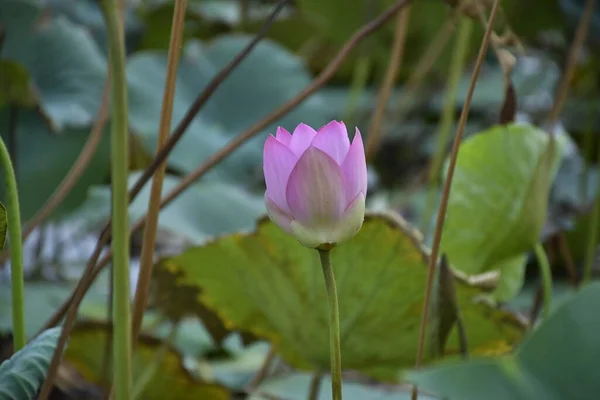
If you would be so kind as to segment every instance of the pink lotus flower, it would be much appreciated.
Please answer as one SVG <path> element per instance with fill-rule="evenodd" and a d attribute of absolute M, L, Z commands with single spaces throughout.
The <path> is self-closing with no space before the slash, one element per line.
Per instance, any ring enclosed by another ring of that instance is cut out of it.
<path fill-rule="evenodd" d="M 270 218 L 285 231 L 295 236 L 303 246 L 312 248 L 339 243 L 352 237 L 361 228 L 364 218 L 367 189 L 367 173 L 365 155 L 362 139 L 358 128 L 351 145 L 344 122 L 332 121 L 317 131 L 304 124 L 299 124 L 292 134 L 279 126 L 276 136 L 269 135 L 264 145 L 263 166 L 267 190 L 265 194 L 266 207 Z"/>

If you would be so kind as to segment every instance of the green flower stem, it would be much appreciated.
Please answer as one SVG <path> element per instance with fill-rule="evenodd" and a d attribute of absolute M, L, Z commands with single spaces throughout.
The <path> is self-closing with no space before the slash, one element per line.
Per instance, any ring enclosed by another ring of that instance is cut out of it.
<path fill-rule="evenodd" d="M 456 105 L 458 87 L 465 65 L 473 24 L 472 20 L 467 17 L 463 17 L 458 29 L 453 56 L 450 66 L 442 114 L 439 125 L 439 132 L 436 145 L 436 149 L 432 163 L 429 170 L 428 189 L 426 204 L 421 225 L 421 231 L 426 239 L 427 235 L 428 237 L 431 220 L 434 210 L 438 191 L 438 180 L 441 172 L 442 162 L 445 156 L 451 129 L 453 124 Z"/>
<path fill-rule="evenodd" d="M 7 199 L 7 217 L 11 263 L 11 279 L 13 336 L 14 352 L 18 351 L 26 345 L 25 323 L 24 316 L 24 289 L 23 266 L 20 211 L 16 178 L 8 150 L 3 140 L 0 139 L 0 158 L 4 172 L 4 179 L 6 187 Z"/>
<path fill-rule="evenodd" d="M 114 319 L 113 342 L 114 378 L 114 391 L 116 400 L 131 400 L 132 394 L 131 313 L 130 309 L 129 244 L 128 195 L 127 179 L 128 169 L 128 118 L 127 85 L 125 67 L 125 54 L 123 29 L 120 18 L 120 14 L 116 0 L 102 0 L 102 5 L 107 28 L 108 42 L 109 64 L 111 80 L 111 151 L 112 215 L 113 281 L 113 311 Z"/>
<path fill-rule="evenodd" d="M 333 400 L 338 400 L 342 399 L 341 356 L 340 328 L 339 319 L 339 311 L 337 293 L 335 279 L 330 257 L 330 251 L 318 249 L 325 280 L 328 297 L 329 308 L 330 352 L 330 357 L 332 381 L 332 396 Z"/>
<path fill-rule="evenodd" d="M 549 317 L 550 312 L 552 297 L 552 278 L 550 265 L 547 256 L 543 247 L 541 243 L 537 243 L 535 247 L 535 253 L 538 263 L 540 270 L 542 281 L 543 307 L 543 319 L 545 320 Z"/>

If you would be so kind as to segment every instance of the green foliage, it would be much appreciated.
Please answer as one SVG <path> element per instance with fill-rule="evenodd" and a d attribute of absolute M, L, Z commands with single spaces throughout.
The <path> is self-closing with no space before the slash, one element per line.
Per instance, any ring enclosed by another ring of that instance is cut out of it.
<path fill-rule="evenodd" d="M 494 299 L 500 302 L 505 302 L 515 297 L 519 293 L 522 288 L 525 277 L 525 270 L 527 258 L 527 254 L 521 254 L 511 259 L 504 261 L 501 268 L 498 282 L 493 294 Z"/>
<path fill-rule="evenodd" d="M 60 334 L 60 327 L 51 329 L 45 331 L 9 359 L 0 364 L 0 398 L 4 399 L 19 400 L 29 400 L 35 398 L 37 391 L 44 380 L 52 357 L 56 347 L 56 343 Z"/>
<path fill-rule="evenodd" d="M 562 144 L 539 129 L 527 124 L 512 124 L 490 128 L 465 140 L 461 147 L 456 167 L 441 247 L 448 256 L 453 266 L 468 274 L 476 274 L 510 265 L 512 278 L 523 275 L 524 262 L 523 253 L 531 250 L 540 239 L 540 234 L 546 218 L 549 191 L 561 158 Z"/>
<path fill-rule="evenodd" d="M 8 105 L 17 105 L 25 107 L 33 107 L 35 104 L 35 96 L 31 86 L 29 74 L 23 66 L 13 61 L 6 61 L 0 60 L 0 109 Z"/>
<path fill-rule="evenodd" d="M 304 400 L 308 398 L 311 376 L 307 374 L 301 374 L 298 373 L 268 380 L 262 383 L 253 391 L 248 400 L 268 400 L 274 398 L 284 398 L 287 400 Z M 368 399 L 387 400 L 411 400 L 411 388 L 406 388 L 400 389 L 388 390 L 381 388 L 372 387 L 355 382 L 344 382 L 343 387 L 343 398 L 347 400 L 364 400 Z M 331 399 L 331 395 L 328 390 L 331 385 L 330 381 L 326 376 L 321 380 L 319 396 L 316 400 L 326 400 Z M 433 397 L 424 393 L 420 393 L 418 398 L 421 400 L 434 400 L 438 397 Z"/>
<path fill-rule="evenodd" d="M 359 0 L 354 2 L 352 7 L 348 7 L 346 2 L 343 0 L 322 1 L 318 0 L 299 0 L 298 5 L 301 10 L 308 20 L 324 34 L 328 38 L 339 44 L 343 44 L 354 32 L 370 18 L 378 13 L 380 7 L 376 7 L 365 0 Z"/>
<path fill-rule="evenodd" d="M 25 285 L 24 305 L 25 311 L 25 332 L 28 337 L 35 335 L 42 327 L 45 322 L 69 296 L 74 288 L 73 283 L 59 282 L 33 282 L 27 281 Z M 87 294 L 80 309 L 79 316 L 83 318 L 105 318 L 107 314 L 105 289 L 107 285 L 108 273 L 102 273 Z M 11 311 L 11 293 L 9 285 L 0 283 L 0 333 L 4 334 L 11 331 L 12 326 Z"/>
<path fill-rule="evenodd" d="M 201 247 L 192 248 L 178 256 L 162 259 L 163 268 L 174 271 L 180 284 L 197 286 L 200 290 L 198 300 L 221 315 L 227 327 L 240 329 L 268 338 L 287 361 L 299 368 L 316 368 L 326 370 L 329 366 L 326 295 L 317 253 L 300 246 L 294 238 L 282 231 L 269 221 L 263 220 L 254 233 L 228 235 Z M 390 378 L 397 370 L 414 364 L 426 273 L 427 253 L 420 247 L 417 236 L 403 222 L 389 216 L 374 215 L 367 218 L 359 234 L 347 243 L 333 250 L 331 256 L 337 278 L 344 368 L 355 369 L 380 378 Z M 457 299 L 468 333 L 470 350 L 476 353 L 502 351 L 516 342 L 521 334 L 520 324 L 508 313 L 492 309 L 474 300 L 482 292 L 457 281 Z M 448 340 L 447 353 L 457 353 L 458 339 L 453 333 Z M 188 307 L 193 313 L 193 304 L 181 302 L 180 307 Z"/>
<path fill-rule="evenodd" d="M 53 192 L 68 172 L 80 151 L 98 111 L 106 72 L 106 61 L 93 40 L 83 28 L 60 16 L 50 18 L 41 23 L 39 19 L 42 8 L 41 3 L 32 1 L 0 0 L 0 24 L 5 30 L 0 67 L 0 130 L 5 141 L 8 136 L 8 109 L 1 105 L 8 103 L 17 107 L 17 114 L 15 138 L 17 153 L 14 157 L 21 202 L 21 216 L 25 221 L 34 215 Z M 55 216 L 78 205 L 83 199 L 88 185 L 101 182 L 108 174 L 108 147 L 102 144 L 91 164 L 79 183 L 61 205 Z"/>
<path fill-rule="evenodd" d="M 17 117 L 16 142 L 17 153 L 14 162 L 19 190 L 21 216 L 24 221 L 31 218 L 43 205 L 64 178 L 77 158 L 87 139 L 89 132 L 87 128 L 74 129 L 70 128 L 58 135 L 51 135 L 43 118 L 33 111 L 20 110 Z M 55 218 L 70 211 L 81 203 L 86 197 L 87 187 L 91 184 L 98 184 L 108 178 L 109 169 L 108 150 L 108 134 L 100 143 L 98 151 L 92 159 L 89 167 L 55 213 Z M 0 110 L 0 127 L 8 126 L 8 112 Z M 8 135 L 6 130 L 2 129 L 2 137 L 6 142 Z M 4 187 L 0 185 L 0 193 L 4 192 Z"/>
<path fill-rule="evenodd" d="M 237 70 L 230 75 L 195 119 L 186 133 L 169 157 L 169 164 L 180 171 L 189 172 L 226 144 L 234 137 L 289 100 L 308 85 L 311 78 L 299 58 L 285 50 L 277 44 L 268 40 L 259 44 Z M 143 140 L 144 145 L 151 152 L 155 152 L 158 125 L 166 67 L 166 53 L 142 52 L 132 56 L 128 64 L 128 71 L 130 90 L 130 123 Z M 207 45 L 194 41 L 187 44 L 180 62 L 174 106 L 173 127 L 181 120 L 188 107 L 213 76 L 226 64 L 252 39 L 248 36 L 224 35 Z M 264 137 L 259 135 L 237 151 L 235 156 L 224 161 L 207 176 L 214 178 L 239 182 L 246 182 L 259 177 Z M 282 125 L 291 130 L 301 121 L 316 126 L 321 126 L 333 118 L 324 100 L 317 93 L 264 132 L 274 132 L 277 125 Z"/>
<path fill-rule="evenodd" d="M 159 226 L 185 238 L 195 243 L 201 243 L 216 235 L 252 228 L 256 219 L 264 213 L 264 203 L 262 197 L 252 195 L 240 188 L 229 183 L 221 182 L 206 182 L 192 186 L 170 204 L 161 211 L 159 218 Z M 108 186 L 97 186 L 90 189 L 86 202 L 69 217 L 75 220 L 83 219 L 91 226 L 101 222 L 109 216 L 110 204 L 110 190 Z M 144 187 L 138 196 L 129 207 L 130 218 L 132 222 L 146 214 L 151 184 L 149 181 Z M 171 175 L 166 175 L 163 187 L 163 193 L 168 192 L 180 183 L 180 179 Z M 136 172 L 129 175 L 129 186 L 132 187 L 142 173 Z"/>
<path fill-rule="evenodd" d="M 229 400 L 230 396 L 227 389 L 219 385 L 195 380 L 182 366 L 182 357 L 169 347 L 164 348 L 160 341 L 147 337 L 142 336 L 136 348 L 133 367 L 134 387 L 141 376 L 148 372 L 148 368 L 157 368 L 141 393 L 141 398 L 149 400 L 179 399 L 184 400 L 190 399 L 199 400 Z M 69 344 L 65 353 L 65 359 L 76 367 L 79 372 L 83 374 L 86 380 L 108 388 L 110 384 L 111 373 L 103 368 L 105 360 L 106 336 L 111 332 L 111 328 L 104 324 L 92 323 L 80 324 L 72 333 Z"/>
<path fill-rule="evenodd" d="M 513 399 L 517 400 L 546 399 L 550 400 L 569 399 L 593 400 L 600 390 L 600 382 L 596 366 L 600 353 L 600 343 L 597 339 L 597 333 L 600 328 L 600 315 L 592 305 L 600 303 L 600 284 L 594 283 L 582 289 L 559 307 L 551 316 L 532 332 L 515 354 L 499 358 L 477 359 L 460 363 L 445 363 L 422 371 L 408 373 L 406 377 L 424 389 L 442 395 L 449 400 L 478 400 L 484 398 L 491 400 Z"/>
<path fill-rule="evenodd" d="M 530 0 L 525 2 L 517 0 L 503 0 L 501 4 L 506 15 L 507 22 L 509 21 L 515 32 L 520 37 L 528 39 L 537 39 L 542 32 L 549 30 L 564 29 L 565 25 L 564 11 L 560 9 L 562 4 L 566 2 L 562 0 Z"/>
<path fill-rule="evenodd" d="M 53 130 L 62 130 L 67 127 L 87 127 L 95 118 L 100 102 L 106 71 L 106 61 L 96 44 L 84 29 L 62 17 L 54 17 L 42 24 L 38 23 L 37 19 L 42 7 L 38 2 L 23 2 L 15 0 L 1 0 L 0 24 L 6 29 L 2 53 L 2 58 L 21 64 L 28 73 L 36 92 L 36 99 Z M 14 15 L 20 16 L 15 20 Z"/>

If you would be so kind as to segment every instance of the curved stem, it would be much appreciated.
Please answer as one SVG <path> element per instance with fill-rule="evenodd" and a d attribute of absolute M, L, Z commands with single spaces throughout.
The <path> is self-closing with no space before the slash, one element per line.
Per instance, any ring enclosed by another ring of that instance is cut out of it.
<path fill-rule="evenodd" d="M 552 295 L 552 278 L 550 265 L 545 251 L 541 243 L 537 243 L 534 250 L 537 259 L 540 270 L 542 280 L 543 302 L 543 317 L 545 321 L 548 317 L 550 312 Z"/>
<path fill-rule="evenodd" d="M 109 62 L 111 73 L 111 163 L 112 203 L 113 295 L 114 323 L 113 338 L 115 399 L 120 400 L 131 400 L 132 390 L 131 319 L 130 303 L 129 248 L 128 189 L 127 185 L 128 165 L 128 119 L 127 84 L 125 66 L 125 54 L 123 34 L 123 27 L 120 21 L 119 9 L 116 0 L 104 0 L 102 5 L 107 28 L 109 55 Z"/>
<path fill-rule="evenodd" d="M 322 379 L 322 375 L 321 373 L 317 371 L 312 376 L 309 389 L 308 400 L 317 400 L 319 396 L 319 392 L 321 384 Z"/>
<path fill-rule="evenodd" d="M 20 211 L 18 196 L 18 189 L 15 175 L 9 152 L 3 140 L 0 139 L 0 159 L 4 173 L 4 179 L 6 187 L 7 199 L 7 216 L 8 230 L 10 242 L 11 274 L 12 310 L 13 337 L 14 349 L 15 352 L 24 347 L 26 343 L 25 325 L 24 318 L 24 289 L 23 266 Z"/>
<path fill-rule="evenodd" d="M 432 294 L 434 275 L 435 277 L 435 268 L 437 264 L 449 197 L 462 138 L 465 128 L 473 95 L 481 67 L 489 46 L 492 29 L 499 7 L 499 0 L 494 0 L 487 27 L 483 37 L 465 100 L 458 123 L 456 134 L 453 143 L 443 188 L 434 234 L 428 266 L 427 278 L 419 332 L 418 344 L 416 362 L 416 368 L 419 369 L 422 363 L 425 347 L 425 340 L 427 332 L 427 325 L 429 318 L 429 312 Z M 418 396 L 417 386 L 413 386 L 411 399 L 416 400 Z"/>
<path fill-rule="evenodd" d="M 166 172 L 167 164 L 164 160 L 155 172 L 152 182 L 148 208 L 147 221 L 144 232 L 140 263 L 140 268 L 133 306 L 132 337 L 134 344 L 140 331 L 149 293 L 152 276 L 154 252 L 158 227 L 158 221 L 163 183 Z M 168 56 L 167 67 L 157 146 L 157 153 L 169 138 L 173 107 L 178 66 L 184 27 L 187 0 L 179 0 L 175 4 Z"/>
<path fill-rule="evenodd" d="M 329 250 L 318 250 L 325 280 L 328 298 L 329 308 L 330 352 L 330 357 L 332 381 L 332 394 L 333 400 L 338 400 L 342 398 L 341 377 L 341 349 L 340 334 L 339 313 L 337 293 L 335 279 L 333 269 L 331 263 Z"/>

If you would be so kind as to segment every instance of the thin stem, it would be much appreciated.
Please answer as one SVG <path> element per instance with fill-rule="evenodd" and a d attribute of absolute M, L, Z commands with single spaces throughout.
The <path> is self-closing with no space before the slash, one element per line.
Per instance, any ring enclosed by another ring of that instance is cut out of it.
<path fill-rule="evenodd" d="M 448 169 L 443 189 L 439 212 L 437 217 L 436 226 L 428 267 L 428 272 L 420 328 L 419 338 L 416 362 L 416 369 L 421 367 L 424 352 L 426 332 L 433 284 L 444 224 L 452 182 L 460 145 L 466 124 L 474 91 L 482 64 L 488 49 L 493 26 L 499 6 L 499 0 L 494 0 L 488 24 L 479 51 L 463 108 L 460 117 L 456 134 L 454 140 L 450 157 Z M 413 389 L 412 398 L 417 399 L 417 391 L 416 386 Z"/>
<path fill-rule="evenodd" d="M 575 36 L 570 48 L 568 56 L 566 68 L 556 94 L 554 103 L 550 112 L 549 121 L 551 130 L 559 118 L 562 109 L 567 97 L 570 83 L 571 83 L 575 70 L 579 53 L 582 47 L 588 32 L 595 5 L 595 0 L 587 0 L 585 6 L 584 10 L 576 31 Z"/>
<path fill-rule="evenodd" d="M 129 241 L 128 194 L 127 186 L 128 166 L 128 118 L 127 85 L 125 66 L 125 53 L 123 33 L 123 26 L 120 22 L 120 11 L 116 0 L 103 0 L 102 6 L 107 28 L 109 59 L 109 66 L 111 70 L 111 140 L 112 206 L 113 290 L 113 315 L 114 319 L 113 342 L 113 348 L 115 396 L 117 400 L 131 400 L 132 388 L 131 319 L 130 311 Z"/>
<path fill-rule="evenodd" d="M 382 122 L 390 96 L 403 61 L 404 47 L 406 40 L 406 35 L 410 13 L 410 5 L 399 12 L 396 17 L 396 21 L 394 39 L 392 46 L 390 58 L 379 94 L 377 104 L 371 120 L 366 147 L 366 158 L 370 159 L 378 147 Z"/>
<path fill-rule="evenodd" d="M 258 372 L 247 386 L 249 392 L 255 389 L 268 375 L 276 355 L 272 346 L 268 352 Z"/>
<path fill-rule="evenodd" d="M 589 114 L 586 128 L 583 135 L 582 152 L 584 164 L 584 168 L 580 176 L 580 202 L 583 204 L 587 204 L 589 185 L 588 185 L 590 173 L 590 169 L 592 165 L 593 151 L 593 145 L 595 134 L 594 130 L 596 118 L 596 106 L 591 100 L 588 107 L 589 111 Z"/>
<path fill-rule="evenodd" d="M 320 388 L 322 380 L 322 375 L 321 373 L 317 371 L 312 375 L 309 390 L 308 400 L 317 400 L 319 395 Z"/>
<path fill-rule="evenodd" d="M 17 162 L 18 154 L 18 145 L 17 128 L 19 117 L 19 107 L 16 105 L 9 105 L 8 110 L 8 143 L 7 145 L 9 154 L 10 154 L 14 171 L 16 177 L 18 173 L 18 160 Z"/>
<path fill-rule="evenodd" d="M 396 114 L 393 121 L 394 124 L 401 124 L 406 114 L 410 104 L 418 94 L 418 90 L 442 53 L 445 48 L 455 29 L 457 20 L 461 17 L 461 13 L 467 2 L 462 1 L 459 6 L 444 23 L 440 28 L 415 66 L 412 73 L 404 86 L 405 88 L 404 92 L 398 96 L 396 110 Z M 377 141 L 381 142 L 382 138 L 380 136 Z"/>
<path fill-rule="evenodd" d="M 578 278 L 576 269 L 572 254 L 568 245 L 565 233 L 560 231 L 557 235 L 558 246 L 559 248 L 559 252 L 561 256 L 567 273 L 569 278 L 570 284 L 575 288 L 578 284 Z"/>
<path fill-rule="evenodd" d="M 160 167 L 156 170 L 152 182 L 148 208 L 148 212 L 141 251 L 140 268 L 133 309 L 133 323 L 132 330 L 134 344 L 136 340 L 140 330 L 151 284 L 153 262 L 157 231 L 161 196 L 166 169 L 166 161 L 163 161 Z M 169 137 L 174 99 L 178 66 L 181 48 L 185 18 L 187 0 L 178 0 L 175 5 L 168 55 L 167 67 L 157 147 L 157 152 L 165 144 Z"/>
<path fill-rule="evenodd" d="M 4 181 L 6 186 L 7 202 L 7 220 L 8 226 L 11 266 L 12 319 L 13 339 L 15 353 L 26 345 L 26 341 L 24 310 L 24 282 L 20 211 L 18 195 L 18 189 L 15 175 L 9 152 L 3 140 L 0 137 L 0 159 L 4 173 Z"/>
<path fill-rule="evenodd" d="M 595 199 L 591 217 L 589 223 L 584 267 L 582 281 L 583 284 L 587 283 L 592 280 L 592 275 L 594 262 L 598 240 L 598 234 L 600 219 L 600 198 L 596 197 Z M 600 187 L 600 173 L 597 174 L 596 187 Z M 599 145 L 598 153 L 600 154 L 600 147 Z"/>
<path fill-rule="evenodd" d="M 340 400 L 342 397 L 341 352 L 339 312 L 337 293 L 335 279 L 333 269 L 331 263 L 329 250 L 322 250 L 318 250 L 323 271 L 328 298 L 329 312 L 330 350 L 330 355 L 332 387 L 332 394 L 333 400 Z"/>
<path fill-rule="evenodd" d="M 456 41 L 453 53 L 453 57 L 450 65 L 442 115 L 439 126 L 439 131 L 434 158 L 429 170 L 428 192 L 425 211 L 421 226 L 422 233 L 425 238 L 428 236 L 431 217 L 434 211 L 439 178 L 441 171 L 442 162 L 446 152 L 448 141 L 454 120 L 456 105 L 458 86 L 465 67 L 467 51 L 473 27 L 473 23 L 471 19 L 463 17 L 459 25 L 456 37 Z"/>
<path fill-rule="evenodd" d="M 355 117 L 355 113 L 360 101 L 360 96 L 367 82 L 371 66 L 371 61 L 369 57 L 365 55 L 363 55 L 355 62 L 351 84 L 343 118 L 347 124 L 351 125 L 351 119 Z"/>
<path fill-rule="evenodd" d="M 552 277 L 550 265 L 545 251 L 541 243 L 537 243 L 534 249 L 540 270 L 541 277 L 542 281 L 543 301 L 543 317 L 545 321 L 548 317 L 551 311 L 552 291 Z"/>
<path fill-rule="evenodd" d="M 176 322 L 172 326 L 168 335 L 164 340 L 150 364 L 146 366 L 144 370 L 136 381 L 133 390 L 132 399 L 140 399 L 149 382 L 154 378 L 170 349 L 170 345 L 176 337 L 180 323 Z"/>

